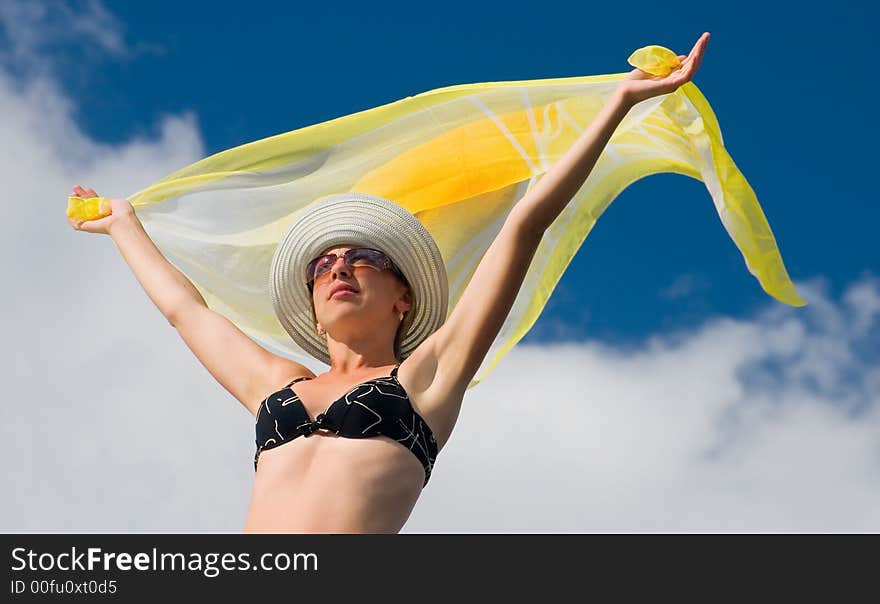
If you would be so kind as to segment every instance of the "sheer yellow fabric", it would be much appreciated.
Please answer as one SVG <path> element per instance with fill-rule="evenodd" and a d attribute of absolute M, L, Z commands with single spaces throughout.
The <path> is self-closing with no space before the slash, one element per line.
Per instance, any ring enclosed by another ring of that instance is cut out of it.
<path fill-rule="evenodd" d="M 436 238 L 449 274 L 451 313 L 481 258 L 512 208 L 580 135 L 627 73 L 567 78 L 469 84 L 436 89 L 392 103 L 227 150 L 179 170 L 129 198 L 149 234 L 165 256 L 193 281 L 210 307 L 224 315 L 255 340 L 286 356 L 311 359 L 293 343 L 274 315 L 268 288 L 270 263 L 277 243 L 292 221 L 317 197 L 355 190 L 391 199 L 416 215 Z M 769 226 L 751 188 L 726 151 L 711 106 L 692 82 L 673 93 L 645 101 L 632 108 L 616 131 L 586 182 L 545 234 L 512 309 L 471 385 L 483 379 L 535 322 L 569 262 L 609 203 L 629 184 L 652 173 L 675 172 L 704 182 L 727 232 L 743 254 L 747 267 L 768 294 L 789 305 L 804 306 L 787 274 Z M 686 216 L 669 215 L 669 220 L 687 220 Z"/>
<path fill-rule="evenodd" d="M 637 49 L 627 60 L 632 65 L 649 74 L 659 76 L 666 76 L 681 65 L 677 55 L 672 51 L 664 47 L 655 45 L 651 45 Z"/>
<path fill-rule="evenodd" d="M 75 220 L 96 220 L 109 215 L 112 213 L 110 201 L 103 197 L 98 197 L 84 198 L 77 196 L 68 196 L 67 216 Z"/>

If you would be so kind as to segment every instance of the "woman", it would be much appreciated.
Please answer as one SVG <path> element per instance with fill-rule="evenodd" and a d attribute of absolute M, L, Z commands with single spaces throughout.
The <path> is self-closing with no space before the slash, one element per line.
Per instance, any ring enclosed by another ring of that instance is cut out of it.
<path fill-rule="evenodd" d="M 700 64 L 710 34 L 703 34 L 679 68 L 663 78 L 634 69 L 573 146 L 512 209 L 450 316 L 446 317 L 447 285 L 439 250 L 415 217 L 389 200 L 356 193 L 337 195 L 323 201 L 291 225 L 272 261 L 272 289 L 275 314 L 299 346 L 331 367 L 318 377 L 301 364 L 261 348 L 224 317 L 210 310 L 194 285 L 160 254 L 126 200 L 110 199 L 112 215 L 93 221 L 70 221 L 74 229 L 110 235 L 150 297 L 213 376 L 256 417 L 255 482 L 244 532 L 394 533 L 401 530 L 430 476 L 435 460 L 452 433 L 466 389 L 509 312 L 541 237 L 586 179 L 618 124 L 636 102 L 672 92 L 692 78 Z M 74 194 L 87 198 L 97 195 L 92 189 L 74 186 Z"/>

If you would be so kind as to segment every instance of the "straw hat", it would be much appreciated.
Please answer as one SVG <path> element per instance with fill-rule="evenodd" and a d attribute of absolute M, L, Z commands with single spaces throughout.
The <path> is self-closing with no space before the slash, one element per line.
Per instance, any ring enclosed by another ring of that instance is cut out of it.
<path fill-rule="evenodd" d="M 307 207 L 289 228 L 276 249 L 270 268 L 270 289 L 274 310 L 281 324 L 299 346 L 309 354 L 329 365 L 330 361 L 325 338 L 316 333 L 312 312 L 312 296 L 305 281 L 305 272 L 308 263 L 328 248 L 344 244 L 372 247 L 385 253 L 403 273 L 411 287 L 413 300 L 408 327 L 401 340 L 401 356 L 405 358 L 445 321 L 448 304 L 448 283 L 444 261 L 436 244 L 429 232 L 413 214 L 389 200 L 374 195 L 352 192 L 323 197 Z"/>

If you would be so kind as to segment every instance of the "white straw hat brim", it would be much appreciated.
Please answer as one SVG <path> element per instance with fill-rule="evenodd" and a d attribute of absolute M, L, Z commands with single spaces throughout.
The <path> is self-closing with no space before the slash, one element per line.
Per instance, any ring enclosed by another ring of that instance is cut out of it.
<path fill-rule="evenodd" d="M 376 248 L 385 253 L 402 272 L 411 286 L 413 299 L 408 330 L 401 340 L 401 356 L 405 358 L 445 321 L 448 304 L 448 283 L 444 261 L 434 239 L 418 219 L 404 208 L 386 199 L 373 195 L 352 192 L 327 196 L 308 206 L 289 228 L 276 249 L 270 268 L 270 289 L 274 310 L 283 327 L 304 351 L 329 365 L 330 361 L 325 338 L 316 333 L 312 312 L 312 296 L 305 282 L 306 265 L 325 250 L 336 245 L 349 244 Z"/>

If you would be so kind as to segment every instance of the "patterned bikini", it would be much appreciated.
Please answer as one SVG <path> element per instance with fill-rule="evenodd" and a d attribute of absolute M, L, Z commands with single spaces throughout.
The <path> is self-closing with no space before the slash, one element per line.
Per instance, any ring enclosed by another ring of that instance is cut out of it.
<path fill-rule="evenodd" d="M 261 404 L 256 417 L 256 451 L 254 459 L 255 472 L 261 451 L 279 446 L 301 436 L 308 436 L 320 428 L 327 429 L 347 438 L 366 438 L 382 435 L 392 438 L 411 451 L 422 463 L 425 473 L 424 488 L 430 477 L 437 451 L 436 441 L 429 427 L 415 410 L 406 392 L 397 379 L 398 364 L 388 376 L 376 378 L 357 385 L 333 403 L 312 421 L 298 396 L 290 387 L 295 383 L 310 377 L 301 377 L 292 381 L 284 388 L 268 396 Z"/>

